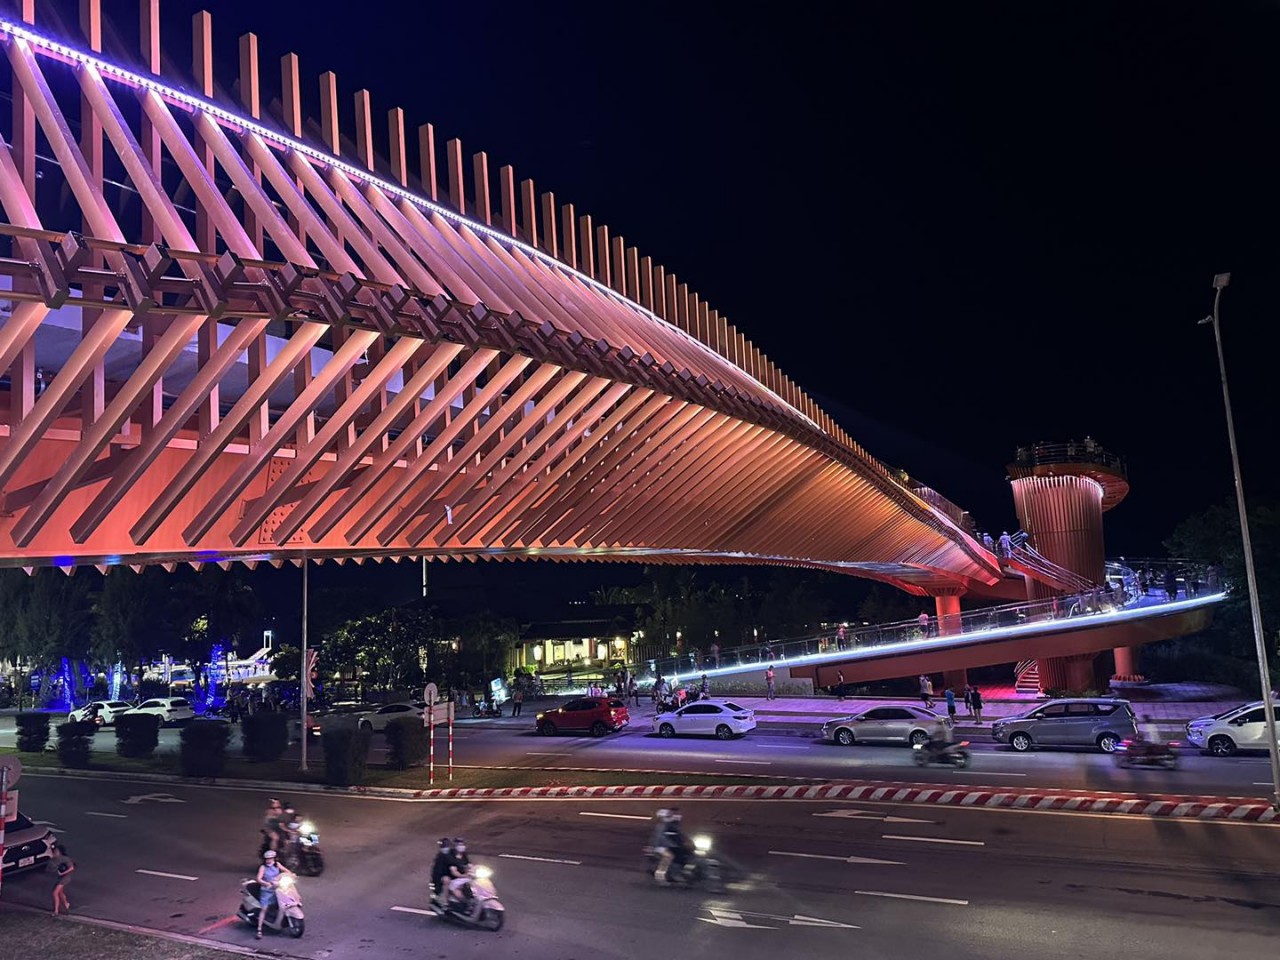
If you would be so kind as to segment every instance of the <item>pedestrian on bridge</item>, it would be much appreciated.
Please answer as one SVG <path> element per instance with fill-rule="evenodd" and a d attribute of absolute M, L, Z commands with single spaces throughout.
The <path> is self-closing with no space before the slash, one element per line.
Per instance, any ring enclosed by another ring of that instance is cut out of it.
<path fill-rule="evenodd" d="M 999 556 L 1006 558 L 1010 557 L 1012 552 L 1012 539 L 1007 531 L 1002 531 L 999 541 Z"/>

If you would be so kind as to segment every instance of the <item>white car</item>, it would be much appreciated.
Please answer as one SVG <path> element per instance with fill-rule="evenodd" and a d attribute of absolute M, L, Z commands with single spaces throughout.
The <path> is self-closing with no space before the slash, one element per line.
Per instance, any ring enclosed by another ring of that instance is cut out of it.
<path fill-rule="evenodd" d="M 829 721 L 821 729 L 821 738 L 845 746 L 861 743 L 890 743 L 914 746 L 940 736 L 950 724 L 949 720 L 924 708 L 911 705 L 882 705 L 866 709 L 859 713 Z"/>
<path fill-rule="evenodd" d="M 103 725 L 112 725 L 118 715 L 133 709 L 133 704 L 125 701 L 94 701 L 71 711 L 68 715 L 68 720 L 74 722 L 80 722 L 88 719 L 92 707 L 96 706 Z"/>
<path fill-rule="evenodd" d="M 1238 750 L 1268 751 L 1264 706 L 1263 701 L 1257 701 L 1231 709 L 1218 715 L 1195 719 L 1187 724 L 1187 739 L 1191 744 L 1216 756 L 1230 756 Z"/>
<path fill-rule="evenodd" d="M 358 721 L 359 727 L 375 732 L 384 732 L 389 722 L 399 717 L 413 717 L 421 722 L 427 705 L 424 701 L 416 701 L 387 704 L 375 711 L 359 715 Z"/>
<path fill-rule="evenodd" d="M 196 715 L 188 699 L 175 697 L 166 698 L 154 698 L 143 701 L 140 705 L 128 712 L 154 715 L 160 717 L 162 726 L 169 723 L 176 723 L 193 719 Z"/>
<path fill-rule="evenodd" d="M 13 872 L 45 866 L 52 858 L 56 836 L 47 825 L 37 825 L 21 812 L 17 812 L 15 819 L 6 825 L 3 871 L 6 876 Z"/>
<path fill-rule="evenodd" d="M 731 701 L 716 699 L 706 699 L 693 702 L 671 713 L 660 714 L 653 719 L 653 731 L 664 737 L 687 735 L 714 736 L 722 740 L 745 734 L 757 726 L 754 711 Z"/>

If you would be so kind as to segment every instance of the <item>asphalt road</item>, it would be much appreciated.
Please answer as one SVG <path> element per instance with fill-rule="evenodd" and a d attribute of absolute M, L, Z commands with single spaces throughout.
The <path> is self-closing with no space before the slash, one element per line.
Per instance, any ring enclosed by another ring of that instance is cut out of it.
<path fill-rule="evenodd" d="M 651 734 L 649 722 L 641 717 L 621 732 L 600 738 L 566 736 L 542 737 L 532 732 L 533 716 L 517 719 L 463 721 L 455 727 L 455 762 L 460 765 L 528 767 L 532 768 L 587 767 L 786 777 L 887 780 L 1036 789 L 1043 788 L 1252 797 L 1269 795 L 1269 763 L 1265 754 L 1217 758 L 1186 747 L 1180 753 L 1181 767 L 1173 772 L 1157 768 L 1119 769 L 1112 758 L 1093 749 L 1047 748 L 1019 754 L 990 740 L 988 733 L 972 739 L 973 762 L 964 772 L 946 767 L 916 768 L 909 748 L 865 745 L 841 747 L 806 736 L 788 735 L 776 726 L 761 726 L 742 738 L 723 742 L 707 738 L 664 739 Z M 115 748 L 114 732 L 109 728 L 95 735 L 94 750 L 113 755 Z M 160 750 L 177 750 L 179 729 L 162 729 Z M 11 719 L 0 720 L 0 746 L 11 746 L 15 735 Z M 375 734 L 370 760 L 381 763 L 384 756 L 384 738 Z M 444 758 L 444 738 L 441 730 L 437 759 Z M 319 738 L 312 738 L 313 756 L 320 757 Z"/>
<path fill-rule="evenodd" d="M 302 941 L 274 937 L 261 946 L 299 958 L 514 957 L 536 960 L 604 960 L 649 955 L 734 956 L 736 960 L 776 960 L 777 956 L 832 957 L 1063 958 L 1101 956 L 1208 959 L 1271 955 L 1280 911 L 1277 827 L 917 806 L 797 802 L 684 802 L 689 832 L 707 832 L 738 878 L 721 894 L 656 886 L 642 871 L 640 857 L 654 804 L 623 801 L 414 802 L 306 795 L 302 809 L 317 822 L 330 866 L 322 877 L 300 881 L 309 925 Z M 20 784 L 24 812 L 53 823 L 79 864 L 69 896 L 78 913 L 242 944 L 256 941 L 233 920 L 238 880 L 254 868 L 255 829 L 264 798 L 255 791 L 34 776 L 28 773 Z M 468 837 L 475 860 L 491 865 L 509 916 L 500 934 L 461 930 L 408 910 L 421 909 L 436 836 L 459 833 Z M 52 881 L 45 873 L 6 878 L 3 898 L 44 907 Z"/>

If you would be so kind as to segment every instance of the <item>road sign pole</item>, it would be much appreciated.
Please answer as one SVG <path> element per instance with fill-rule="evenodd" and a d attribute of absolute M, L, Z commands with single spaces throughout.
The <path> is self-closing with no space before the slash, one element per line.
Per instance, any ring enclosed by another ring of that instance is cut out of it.
<path fill-rule="evenodd" d="M 455 705 L 451 700 L 448 707 L 448 780 L 451 784 L 453 780 L 454 759 L 453 752 L 453 726 Z"/>
<path fill-rule="evenodd" d="M 307 690 L 309 679 L 308 662 L 308 564 L 304 557 L 302 569 L 302 596 L 300 693 L 302 738 L 300 770 L 304 772 L 308 771 L 308 743 L 307 712 L 308 703 Z"/>
<path fill-rule="evenodd" d="M 434 702 L 428 704 L 429 744 L 429 785 L 434 785 Z"/>
<path fill-rule="evenodd" d="M 5 851 L 5 830 L 8 812 L 8 787 L 9 779 L 7 766 L 0 766 L 0 888 L 2 888 L 3 866 Z"/>

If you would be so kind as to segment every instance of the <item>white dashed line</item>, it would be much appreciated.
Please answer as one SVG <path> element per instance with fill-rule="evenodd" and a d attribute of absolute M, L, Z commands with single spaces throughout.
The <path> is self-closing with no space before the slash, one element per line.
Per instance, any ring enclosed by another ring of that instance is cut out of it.
<path fill-rule="evenodd" d="M 121 819 L 126 819 L 127 815 L 106 812 L 86 811 L 85 815 L 91 816 Z"/>
<path fill-rule="evenodd" d="M 872 858 L 868 858 L 853 856 L 840 856 L 769 850 L 770 855 L 812 859 L 830 860 L 853 864 L 896 865 L 904 865 L 902 862 Z"/>
<path fill-rule="evenodd" d="M 772 765 L 771 761 L 732 760 L 718 759 L 713 762 L 725 764 L 761 765 Z"/>
<path fill-rule="evenodd" d="M 916 901 L 956 905 L 969 905 L 969 900 L 930 897 L 926 896 L 876 891 L 855 890 L 855 894 L 860 895 Z"/>
<path fill-rule="evenodd" d="M 393 911 L 428 916 L 437 916 L 436 912 L 432 910 L 395 905 L 389 908 Z"/>
<path fill-rule="evenodd" d="M 620 814 L 599 812 L 580 811 L 579 815 L 583 816 L 605 818 L 634 820 L 647 821 L 651 819 L 649 816 Z"/>
<path fill-rule="evenodd" d="M 530 856 L 506 854 L 499 854 L 500 858 L 552 863 L 571 865 L 581 865 L 580 861 L 549 858 Z"/>
<path fill-rule="evenodd" d="M 979 841 L 961 840 L 921 836 L 893 835 L 882 835 L 882 839 L 942 844 L 978 846 L 985 846 L 985 842 Z"/>
<path fill-rule="evenodd" d="M 134 872 L 141 874 L 165 878 L 189 881 L 198 881 L 198 877 L 161 872 L 144 869 L 138 869 Z"/>

